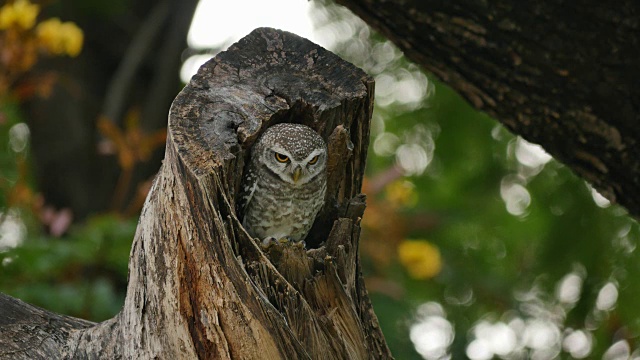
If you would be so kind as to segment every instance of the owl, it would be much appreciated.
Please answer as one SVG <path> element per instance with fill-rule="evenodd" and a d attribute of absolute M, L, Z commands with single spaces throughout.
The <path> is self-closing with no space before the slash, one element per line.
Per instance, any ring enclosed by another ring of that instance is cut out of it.
<path fill-rule="evenodd" d="M 308 126 L 289 123 L 283 123 L 269 127 L 256 142 L 252 149 L 249 162 L 241 183 L 241 205 L 243 216 L 242 225 L 250 235 L 261 240 L 264 246 L 275 240 L 282 241 L 284 239 L 295 242 L 304 240 L 324 202 L 327 180 L 327 147 L 321 136 Z"/>

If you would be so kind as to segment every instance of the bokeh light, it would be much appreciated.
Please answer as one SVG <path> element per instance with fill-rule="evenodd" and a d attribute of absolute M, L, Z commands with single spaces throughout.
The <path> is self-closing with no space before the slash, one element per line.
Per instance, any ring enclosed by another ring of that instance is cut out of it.
<path fill-rule="evenodd" d="M 25 239 L 27 232 L 26 226 L 16 210 L 11 210 L 7 213 L 0 213 L 0 252 L 19 246 Z"/>
<path fill-rule="evenodd" d="M 410 326 L 409 335 L 418 353 L 428 360 L 441 360 L 450 358 L 448 354 L 448 348 L 452 343 L 454 335 L 453 327 L 450 322 L 446 319 L 446 315 L 441 305 L 435 302 L 429 302 L 419 306 L 417 310 L 416 323 Z"/>

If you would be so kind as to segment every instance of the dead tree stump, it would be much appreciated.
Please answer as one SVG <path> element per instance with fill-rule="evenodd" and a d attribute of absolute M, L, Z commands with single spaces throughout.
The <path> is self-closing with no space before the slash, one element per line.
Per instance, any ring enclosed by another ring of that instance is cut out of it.
<path fill-rule="evenodd" d="M 373 100 L 373 80 L 359 69 L 309 41 L 283 31 L 261 27 L 204 65 L 178 96 L 171 107 L 165 159 L 144 206 L 131 251 L 128 288 L 124 309 L 113 319 L 97 324 L 48 313 L 6 296 L 0 296 L 0 357 L 31 359 L 35 358 L 286 359 L 378 359 L 391 358 L 363 283 L 358 256 L 359 222 L 365 208 L 364 197 L 360 193 L 368 143 Z M 267 127 L 280 122 L 303 123 L 315 129 L 329 144 L 329 180 L 326 203 L 307 240 L 307 249 L 288 246 L 274 247 L 266 254 L 241 226 L 235 209 L 240 180 L 252 144 Z"/>

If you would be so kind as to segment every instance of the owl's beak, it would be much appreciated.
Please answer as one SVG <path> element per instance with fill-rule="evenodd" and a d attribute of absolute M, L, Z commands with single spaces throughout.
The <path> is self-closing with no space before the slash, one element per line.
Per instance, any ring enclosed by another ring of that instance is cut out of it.
<path fill-rule="evenodd" d="M 292 178 L 294 182 L 297 182 L 300 177 L 301 173 L 302 173 L 302 169 L 299 167 L 297 167 L 294 171 L 292 175 Z"/>

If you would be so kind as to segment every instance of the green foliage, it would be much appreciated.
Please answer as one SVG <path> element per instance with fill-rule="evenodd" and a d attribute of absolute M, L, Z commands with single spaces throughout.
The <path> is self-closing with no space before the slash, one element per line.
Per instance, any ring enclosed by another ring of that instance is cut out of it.
<path fill-rule="evenodd" d="M 96 321 L 108 319 L 119 311 L 124 301 L 126 285 L 128 256 L 136 225 L 135 219 L 123 220 L 110 216 L 92 218 L 86 224 L 72 229 L 67 238 L 36 237 L 28 239 L 22 246 L 0 253 L 0 263 L 2 267 L 0 274 L 0 288 L 6 293 L 38 306 L 57 312 Z"/>

